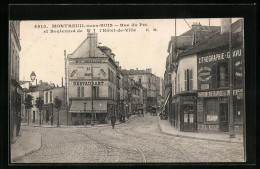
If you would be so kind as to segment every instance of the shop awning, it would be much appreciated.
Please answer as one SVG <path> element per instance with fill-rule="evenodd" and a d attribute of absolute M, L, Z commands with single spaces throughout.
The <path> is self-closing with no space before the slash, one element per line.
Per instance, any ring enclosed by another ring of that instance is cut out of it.
<path fill-rule="evenodd" d="M 73 100 L 69 112 L 74 113 L 91 113 L 92 111 L 92 105 L 91 100 L 83 101 L 85 100 Z M 93 103 L 93 112 L 96 113 L 103 113 L 107 112 L 107 101 L 101 100 L 94 100 Z M 85 104 L 83 103 L 86 103 L 86 107 L 85 109 Z"/>

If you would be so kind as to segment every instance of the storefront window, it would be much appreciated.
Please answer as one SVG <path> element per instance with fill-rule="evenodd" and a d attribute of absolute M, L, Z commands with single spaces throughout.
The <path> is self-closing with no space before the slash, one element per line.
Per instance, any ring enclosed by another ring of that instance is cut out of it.
<path fill-rule="evenodd" d="M 209 122 L 213 122 L 218 121 L 217 106 L 217 101 L 214 97 L 214 99 L 207 99 L 206 102 L 206 108 L 207 110 L 205 116 L 205 121 Z"/>
<path fill-rule="evenodd" d="M 219 85 L 217 86 L 222 87 L 228 86 L 228 62 L 222 62 L 224 63 L 219 63 L 218 66 L 218 81 Z"/>
<path fill-rule="evenodd" d="M 235 102 L 237 104 L 234 104 L 234 121 L 237 122 L 243 122 L 243 100 L 241 99 L 236 99 Z"/>

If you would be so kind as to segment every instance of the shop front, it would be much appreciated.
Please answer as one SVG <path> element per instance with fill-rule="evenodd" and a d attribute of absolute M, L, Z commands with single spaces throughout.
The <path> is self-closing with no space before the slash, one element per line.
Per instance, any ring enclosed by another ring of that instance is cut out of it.
<path fill-rule="evenodd" d="M 196 101 L 197 93 L 195 92 L 187 92 L 185 93 L 181 93 L 177 95 L 174 96 L 172 100 L 172 110 L 170 116 L 172 123 L 173 126 L 181 131 L 188 132 L 196 132 L 197 130 L 197 114 L 196 107 L 197 109 Z"/>
<path fill-rule="evenodd" d="M 230 117 L 229 108 L 230 90 L 227 89 L 225 90 L 210 91 L 198 92 L 197 107 L 197 113 L 198 129 L 199 131 L 208 132 L 206 131 L 213 132 L 229 132 Z M 233 113 L 233 120 L 235 132 L 242 132 L 243 130 L 243 103 L 242 99 L 243 95 L 242 89 L 236 89 L 234 90 L 233 91 L 233 98 L 234 102 L 233 107 L 234 112 Z"/>
<path fill-rule="evenodd" d="M 110 107 L 107 100 L 94 100 L 93 103 L 93 111 L 92 108 L 92 101 L 90 100 L 72 100 L 71 105 L 69 111 L 70 114 L 71 112 L 71 121 L 73 125 L 79 125 L 90 124 L 92 119 L 92 115 L 93 115 L 93 119 L 95 123 L 105 123 L 105 120 L 107 116 L 108 111 Z"/>

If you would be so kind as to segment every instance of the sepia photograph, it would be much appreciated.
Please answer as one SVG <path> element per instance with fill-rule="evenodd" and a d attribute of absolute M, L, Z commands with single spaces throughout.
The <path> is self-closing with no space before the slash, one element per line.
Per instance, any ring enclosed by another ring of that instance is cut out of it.
<path fill-rule="evenodd" d="M 191 163 L 246 162 L 246 122 L 245 87 L 245 61 L 244 17 L 228 17 L 210 18 L 205 18 L 117 19 L 67 20 L 9 20 L 9 47 L 8 51 L 9 65 L 9 124 L 10 164 L 47 163 L 84 163 L 88 164 L 113 163 Z"/>

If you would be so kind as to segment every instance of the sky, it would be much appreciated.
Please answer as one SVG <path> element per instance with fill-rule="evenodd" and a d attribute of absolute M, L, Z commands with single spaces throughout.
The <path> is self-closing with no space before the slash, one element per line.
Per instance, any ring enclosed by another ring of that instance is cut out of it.
<path fill-rule="evenodd" d="M 87 37 L 87 28 L 92 32 L 98 33 L 98 45 L 110 47 L 115 55 L 115 59 L 123 69 L 142 69 L 151 68 L 153 73 L 157 76 L 163 77 L 165 69 L 166 58 L 168 55 L 167 50 L 169 41 L 175 34 L 175 19 L 148 19 L 134 20 L 128 19 L 130 20 L 59 20 L 21 21 L 20 28 L 20 41 L 21 45 L 20 58 L 20 80 L 30 80 L 30 75 L 33 70 L 36 74 L 36 78 L 38 82 L 41 80 L 47 82 L 51 82 L 55 84 L 61 85 L 61 78 L 64 77 L 64 51 L 65 49 L 67 54 L 71 54 Z M 176 19 L 176 34 L 177 36 L 189 30 L 191 25 L 195 22 L 200 22 L 201 25 L 209 25 L 209 18 L 199 19 L 188 19 Z M 86 27 L 70 28 L 64 28 L 56 27 L 61 24 L 82 24 Z M 135 32 L 104 32 L 108 28 L 110 31 L 116 29 L 136 29 Z M 210 26 L 220 26 L 220 18 L 210 18 Z M 51 30 L 59 31 L 60 30 L 75 30 L 75 32 L 65 33 L 50 33 Z M 87 27 L 93 25 L 99 25 L 99 27 Z M 233 22 L 238 19 L 235 18 L 231 20 Z M 105 27 L 100 27 L 102 23 Z M 132 24 L 136 24 L 138 26 L 132 26 Z M 121 26 L 120 24 L 125 24 Z M 81 30 L 81 32 L 76 31 Z"/>

